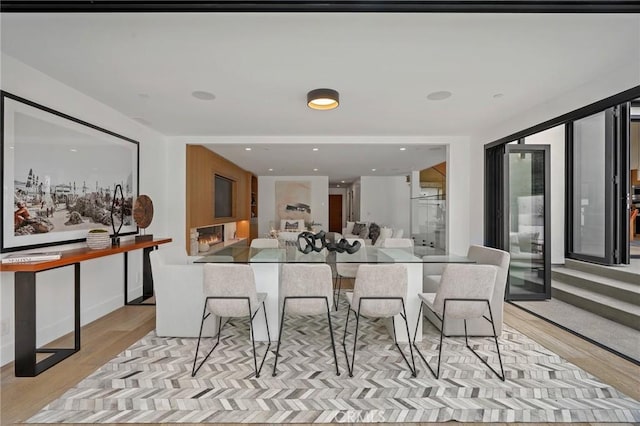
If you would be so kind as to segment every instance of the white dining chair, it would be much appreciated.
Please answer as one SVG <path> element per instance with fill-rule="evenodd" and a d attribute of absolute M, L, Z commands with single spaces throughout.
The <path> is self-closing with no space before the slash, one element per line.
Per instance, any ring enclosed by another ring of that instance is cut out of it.
<path fill-rule="evenodd" d="M 409 337 L 409 347 L 411 359 L 411 364 L 398 344 L 395 329 L 395 315 L 400 315 L 404 321 L 408 338 L 409 336 L 408 320 L 405 307 L 405 301 L 407 296 L 408 274 L 406 266 L 401 264 L 363 264 L 358 268 L 353 292 L 347 292 L 345 296 L 349 303 L 342 343 L 350 378 L 353 374 L 357 344 L 358 331 L 361 317 L 374 318 L 391 318 L 394 342 L 413 376 L 416 376 L 415 362 L 411 342 Z M 350 363 L 346 347 L 346 339 L 348 328 L 349 317 L 352 310 L 355 315 L 356 321 L 352 358 Z"/>
<path fill-rule="evenodd" d="M 465 264 L 448 264 L 444 270 L 437 293 L 419 293 L 420 305 L 418 319 L 421 318 L 423 306 L 427 308 L 438 317 L 441 322 L 437 367 L 435 371 L 415 343 L 420 321 L 417 322 L 414 334 L 413 345 L 422 359 L 436 379 L 439 379 L 442 355 L 444 331 L 448 320 L 453 319 L 462 320 L 464 325 L 465 346 L 504 382 L 505 378 L 490 301 L 494 290 L 498 267 L 491 265 Z M 491 324 L 501 371 L 501 375 L 468 344 L 467 320 L 483 319 Z"/>
<path fill-rule="evenodd" d="M 219 344 L 222 327 L 227 322 L 222 319 L 248 316 L 254 361 L 255 377 L 259 376 L 270 347 L 270 336 L 265 305 L 267 293 L 257 293 L 253 269 L 247 264 L 209 263 L 203 265 L 203 288 L 205 299 L 200 328 L 200 332 L 194 357 L 192 372 L 193 378 Z M 205 321 L 211 316 L 218 317 L 218 325 L 217 340 L 215 344 L 196 368 L 198 353 L 202 336 L 202 331 Z M 253 324 L 254 319 L 261 306 L 264 314 L 268 339 L 268 344 L 259 367 L 257 361 Z"/>
<path fill-rule="evenodd" d="M 336 352 L 330 312 L 330 307 L 333 303 L 332 274 L 330 266 L 326 263 L 318 264 L 283 264 L 280 292 L 280 298 L 282 306 L 279 334 L 272 375 L 275 377 L 277 373 L 277 365 L 280 349 L 283 339 L 283 335 L 285 315 L 310 315 L 317 316 L 326 313 L 328 322 L 328 327 L 333 353 L 336 371 L 336 375 L 340 375 Z"/>
<path fill-rule="evenodd" d="M 385 238 L 381 245 L 382 248 L 413 248 L 414 244 L 413 240 L 409 238 Z"/>
<path fill-rule="evenodd" d="M 279 248 L 279 244 L 278 239 L 270 238 L 256 238 L 251 241 L 250 248 L 262 249 L 265 248 Z"/>

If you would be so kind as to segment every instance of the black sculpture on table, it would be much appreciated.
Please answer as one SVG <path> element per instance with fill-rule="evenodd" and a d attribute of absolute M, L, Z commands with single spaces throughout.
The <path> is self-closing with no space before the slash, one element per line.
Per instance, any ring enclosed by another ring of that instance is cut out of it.
<path fill-rule="evenodd" d="M 309 254 L 313 251 L 319 252 L 325 248 L 329 251 L 334 251 L 340 253 L 345 253 L 352 254 L 358 251 L 361 247 L 361 243 L 357 240 L 350 244 L 347 239 L 342 238 L 338 243 L 328 242 L 326 239 L 326 234 L 323 230 L 316 234 L 309 232 L 303 232 L 299 234 L 296 241 L 296 245 L 299 251 L 305 254 Z M 301 247 L 301 240 L 305 242 L 305 246 Z M 320 245 L 316 244 L 319 240 Z"/>
<path fill-rule="evenodd" d="M 125 204 L 125 200 L 121 184 L 117 184 L 114 189 L 114 194 L 111 207 L 111 223 L 113 231 L 112 240 L 112 246 L 119 246 L 120 242 L 119 233 L 124 223 Z M 117 216 L 118 205 L 119 209 L 120 225 L 116 230 L 114 218 Z M 121 195 L 118 199 L 118 192 Z"/>

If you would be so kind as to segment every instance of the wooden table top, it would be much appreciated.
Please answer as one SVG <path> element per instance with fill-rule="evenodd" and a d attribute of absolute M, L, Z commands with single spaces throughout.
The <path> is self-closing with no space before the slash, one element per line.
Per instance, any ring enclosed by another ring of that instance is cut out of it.
<path fill-rule="evenodd" d="M 125 241 L 121 241 L 119 246 L 111 246 L 107 248 L 94 250 L 87 247 L 83 247 L 66 250 L 60 250 L 61 254 L 61 258 L 56 260 L 51 260 L 36 262 L 4 264 L 0 264 L 0 272 L 36 272 L 62 266 L 70 265 L 78 262 L 131 251 L 150 247 L 171 242 L 172 238 L 160 238 L 142 242 L 136 242 L 133 240 Z M 51 247 L 46 250 L 52 251 L 56 251 L 55 247 Z"/>

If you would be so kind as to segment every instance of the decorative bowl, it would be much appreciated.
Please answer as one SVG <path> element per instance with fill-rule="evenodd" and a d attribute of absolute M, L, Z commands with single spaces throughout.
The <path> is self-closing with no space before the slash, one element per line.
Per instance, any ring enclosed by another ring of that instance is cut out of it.
<path fill-rule="evenodd" d="M 90 249 L 104 249 L 110 246 L 111 244 L 110 236 L 108 231 L 100 229 L 101 230 L 90 230 L 87 235 L 86 241 L 87 245 Z"/>

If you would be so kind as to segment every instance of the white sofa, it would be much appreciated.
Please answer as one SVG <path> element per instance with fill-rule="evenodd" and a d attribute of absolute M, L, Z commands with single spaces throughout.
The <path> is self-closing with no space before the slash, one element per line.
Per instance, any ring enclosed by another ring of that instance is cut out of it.
<path fill-rule="evenodd" d="M 278 240 L 282 245 L 293 244 L 297 239 L 298 235 L 302 232 L 306 231 L 305 224 L 303 219 L 282 219 L 280 224 L 280 228 L 277 234 L 278 236 Z"/>
<path fill-rule="evenodd" d="M 500 336 L 503 326 L 503 311 L 505 290 L 510 261 L 510 253 L 501 250 L 477 245 L 471 245 L 468 251 L 467 257 L 473 260 L 478 264 L 495 265 L 498 269 L 493 295 L 490 302 L 497 335 Z M 424 264 L 423 293 L 435 293 L 439 285 L 441 273 L 446 264 Z M 492 336 L 493 334 L 490 323 L 482 318 L 467 321 L 468 333 L 475 336 Z M 444 333 L 448 336 L 459 336 L 464 335 L 464 325 L 463 320 L 447 319 L 446 327 Z M 425 315 L 436 327 L 440 328 L 440 321 L 427 309 Z M 486 315 L 488 316 L 488 309 Z"/>
<path fill-rule="evenodd" d="M 353 234 L 353 229 L 356 222 L 346 221 L 346 227 L 342 228 L 342 234 L 336 236 L 337 239 L 342 238 L 351 239 L 358 238 L 362 238 L 365 242 L 366 245 L 370 245 L 372 240 L 368 238 L 370 222 L 357 222 L 366 224 L 367 230 L 365 238 L 363 238 L 358 234 Z M 387 238 L 402 238 L 405 231 L 401 228 L 392 228 L 385 226 L 380 226 L 380 234 L 374 245 L 374 246 L 378 247 L 382 246 L 383 241 Z"/>
<path fill-rule="evenodd" d="M 205 299 L 203 291 L 203 264 L 192 264 L 184 250 L 179 249 L 175 244 L 167 247 L 163 246 L 149 253 L 154 283 L 154 290 L 156 302 L 156 335 L 165 337 L 198 337 Z M 217 321 L 206 321 L 203 336 L 214 336 L 217 331 Z"/>

